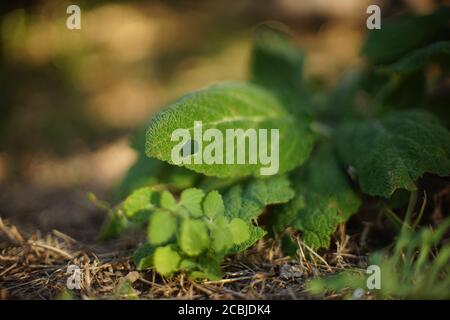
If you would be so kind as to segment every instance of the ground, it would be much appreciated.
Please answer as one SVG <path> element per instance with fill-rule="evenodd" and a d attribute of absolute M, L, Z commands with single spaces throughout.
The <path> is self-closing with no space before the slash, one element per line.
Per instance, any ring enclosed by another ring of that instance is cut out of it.
<path fill-rule="evenodd" d="M 0 219 L 0 266 L 1 298 L 14 299 L 60 299 L 64 298 L 83 299 L 128 299 L 132 298 L 151 299 L 312 299 L 306 288 L 306 283 L 315 276 L 329 274 L 354 266 L 356 262 L 362 262 L 365 258 L 346 253 L 346 249 L 341 247 L 333 253 L 328 251 L 322 257 L 301 242 L 296 256 L 292 257 L 283 254 L 279 240 L 262 240 L 245 254 L 228 257 L 223 265 L 224 275 L 223 280 L 197 282 L 189 279 L 182 273 L 171 279 L 163 279 L 151 270 L 145 271 L 136 271 L 131 259 L 130 234 L 113 243 L 93 244 L 83 243 L 57 230 L 44 234 L 36 232 L 27 237 L 17 228 L 6 221 Z M 79 266 L 81 271 L 81 288 L 72 290 L 67 289 L 68 269 L 70 265 Z M 340 295 L 329 294 L 324 298 L 339 298 Z"/>

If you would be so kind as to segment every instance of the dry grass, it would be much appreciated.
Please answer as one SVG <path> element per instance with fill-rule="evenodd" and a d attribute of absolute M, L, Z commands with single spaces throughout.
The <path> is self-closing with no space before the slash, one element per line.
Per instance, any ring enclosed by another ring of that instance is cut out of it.
<path fill-rule="evenodd" d="M 162 278 L 152 271 L 137 271 L 131 261 L 132 250 L 120 250 L 121 242 L 115 243 L 114 248 L 96 244 L 92 246 L 81 243 L 62 233 L 55 230 L 51 233 L 44 236 L 37 232 L 26 239 L 17 228 L 0 219 L 0 297 L 4 299 L 52 299 L 65 297 L 87 299 L 124 299 L 128 298 L 151 299 L 311 299 L 305 285 L 309 279 L 320 274 L 330 273 L 354 266 L 362 258 L 348 253 L 349 247 L 349 238 L 344 236 L 337 244 L 337 250 L 320 255 L 298 240 L 297 258 L 283 255 L 279 239 L 274 239 L 260 242 L 244 254 L 227 258 L 223 265 L 224 277 L 221 281 L 193 282 L 182 273 L 169 280 Z M 65 287 L 68 278 L 67 269 L 69 265 L 78 265 L 81 271 L 81 289 L 70 291 Z M 340 298 L 337 296 L 329 296 L 325 298 Z"/>

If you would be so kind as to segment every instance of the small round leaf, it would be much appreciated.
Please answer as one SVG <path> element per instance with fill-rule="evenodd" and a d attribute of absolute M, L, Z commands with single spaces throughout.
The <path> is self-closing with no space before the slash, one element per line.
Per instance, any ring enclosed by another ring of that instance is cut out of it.
<path fill-rule="evenodd" d="M 200 220 L 192 219 L 188 218 L 188 219 L 183 220 L 181 227 L 179 239 L 179 244 L 181 248 L 187 255 L 192 256 L 196 256 L 202 253 L 208 247 L 209 243 L 209 239 L 208 230 L 204 222 Z"/>
<path fill-rule="evenodd" d="M 177 222 L 175 217 L 169 212 L 165 210 L 160 210 L 155 211 L 150 217 L 148 226 L 148 230 L 147 234 L 149 243 L 155 245 L 164 243 L 168 241 L 174 234 L 176 230 Z"/>
<path fill-rule="evenodd" d="M 207 194 L 203 203 L 203 208 L 205 215 L 211 219 L 215 217 L 223 215 L 225 210 L 224 203 L 222 197 L 219 193 L 219 192 L 214 190 Z"/>
<path fill-rule="evenodd" d="M 202 202 L 204 196 L 204 192 L 200 189 L 192 188 L 184 190 L 181 194 L 180 199 L 180 204 L 186 208 L 190 213 L 192 217 L 197 218 L 202 216 L 203 214 L 201 206 L 201 202 Z"/>
<path fill-rule="evenodd" d="M 167 276 L 178 270 L 178 266 L 181 259 L 180 255 L 170 246 L 166 246 L 164 247 L 160 247 L 156 249 L 153 258 L 154 265 L 157 272 L 164 276 Z"/>
<path fill-rule="evenodd" d="M 220 253 L 224 253 L 229 250 L 232 246 L 233 244 L 233 240 L 231 232 L 226 228 L 216 228 L 212 231 L 211 235 L 212 239 L 212 247 L 215 252 Z"/>
<path fill-rule="evenodd" d="M 169 209 L 174 207 L 177 203 L 175 199 L 172 194 L 168 191 L 163 191 L 161 195 L 160 204 L 161 202 L 161 207 L 164 208 Z"/>
<path fill-rule="evenodd" d="M 228 226 L 228 227 L 232 235 L 232 239 L 234 244 L 240 244 L 246 241 L 250 238 L 250 231 L 248 226 L 246 222 L 241 219 L 237 218 L 233 218 Z"/>

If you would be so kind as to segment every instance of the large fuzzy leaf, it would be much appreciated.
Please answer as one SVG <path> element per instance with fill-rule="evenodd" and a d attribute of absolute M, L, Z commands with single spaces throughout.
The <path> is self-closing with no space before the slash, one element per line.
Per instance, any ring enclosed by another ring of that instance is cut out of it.
<path fill-rule="evenodd" d="M 192 139 L 194 135 L 194 121 L 202 121 L 203 132 L 210 128 L 216 128 L 222 133 L 225 146 L 226 134 L 226 129 L 269 129 L 268 137 L 271 129 L 279 129 L 279 174 L 291 170 L 302 163 L 309 155 L 312 145 L 312 135 L 309 129 L 309 123 L 306 119 L 301 123 L 295 120 L 281 105 L 274 97 L 257 86 L 243 83 L 228 83 L 212 86 L 206 89 L 189 94 L 160 112 L 151 122 L 146 134 L 146 154 L 150 157 L 155 157 L 173 164 L 171 155 L 173 147 L 177 145 L 179 141 L 171 141 L 172 132 L 177 129 L 189 129 Z M 224 177 L 234 177 L 254 175 L 260 175 L 260 167 L 268 167 L 262 164 L 259 160 L 257 164 L 225 164 L 197 164 L 180 164 L 199 173 L 211 176 Z M 223 150 L 224 158 L 227 151 L 236 153 L 236 142 L 234 150 Z M 193 145 L 199 145 L 199 141 L 195 141 Z M 204 142 L 203 147 L 210 143 Z"/>
<path fill-rule="evenodd" d="M 449 30 L 448 23 L 450 16 L 450 7 L 443 7 L 432 14 L 420 16 L 405 16 L 397 19 L 391 23 L 387 22 L 383 24 L 381 29 L 371 31 L 362 49 L 362 53 L 367 57 L 370 62 L 376 64 L 391 63 L 405 54 L 422 46 L 445 37 Z"/>
<path fill-rule="evenodd" d="M 289 180 L 284 176 L 278 176 L 268 179 L 256 179 L 251 181 L 244 186 L 238 185 L 230 189 L 224 197 L 225 207 L 225 214 L 229 219 L 239 218 L 248 223 L 250 228 L 250 238 L 239 246 L 235 246 L 232 251 L 237 252 L 243 251 L 252 245 L 266 234 L 265 230 L 253 224 L 257 218 L 263 211 L 266 206 L 274 204 L 279 204 L 287 202 L 294 197 L 294 192 L 290 186 Z"/>
<path fill-rule="evenodd" d="M 287 226 L 302 231 L 303 237 L 303 241 L 314 248 L 328 247 L 331 236 L 335 231 L 339 222 L 344 222 L 353 214 L 357 211 L 360 205 L 360 201 L 348 184 L 345 174 L 339 166 L 338 162 L 330 145 L 322 145 L 315 153 L 304 167 L 300 168 L 295 174 L 295 189 L 296 195 L 294 199 L 286 205 L 281 213 L 275 217 L 276 221 L 276 225 L 280 228 Z"/>
<path fill-rule="evenodd" d="M 338 147 L 339 153 L 345 163 L 355 168 L 362 191 L 370 195 L 389 197 L 398 188 L 416 190 L 416 180 L 426 172 L 443 176 L 450 175 L 450 133 L 440 125 L 438 120 L 431 114 L 421 111 L 403 111 L 392 113 L 379 120 L 370 120 L 354 123 L 347 123 L 340 128 L 338 135 Z"/>

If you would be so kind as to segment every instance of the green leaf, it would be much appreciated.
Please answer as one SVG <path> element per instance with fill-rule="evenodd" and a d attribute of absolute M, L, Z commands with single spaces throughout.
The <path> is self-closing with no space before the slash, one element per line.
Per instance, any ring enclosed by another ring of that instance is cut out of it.
<path fill-rule="evenodd" d="M 203 221 L 199 220 L 193 219 L 188 218 L 183 220 L 181 225 L 179 239 L 178 241 L 181 249 L 189 256 L 196 256 L 200 254 L 208 248 L 209 244 L 209 239 L 208 230 L 206 226 Z"/>
<path fill-rule="evenodd" d="M 133 261 L 136 266 L 138 270 L 142 270 L 147 269 L 153 267 L 153 254 L 156 248 L 156 247 L 150 244 L 147 243 L 137 248 L 133 255 Z"/>
<path fill-rule="evenodd" d="M 202 131 L 212 128 L 217 129 L 221 132 L 224 147 L 222 160 L 226 160 L 226 155 L 233 153 L 236 159 L 238 139 L 234 139 L 234 148 L 225 148 L 226 142 L 226 129 L 242 129 L 245 133 L 249 129 L 253 130 L 268 129 L 268 141 L 271 135 L 270 129 L 279 129 L 279 173 L 287 172 L 301 164 L 308 156 L 312 147 L 313 136 L 309 128 L 309 120 L 304 117 L 299 121 L 295 120 L 272 95 L 257 86 L 243 83 L 226 83 L 217 85 L 189 94 L 169 106 L 154 117 L 147 131 L 146 138 L 146 154 L 150 157 L 155 157 L 173 164 L 172 155 L 172 149 L 181 143 L 177 141 L 171 141 L 172 133 L 178 129 L 187 129 L 198 148 L 196 155 L 203 155 L 202 150 L 214 142 L 203 142 L 194 136 L 194 121 L 202 121 Z M 179 164 L 195 171 L 209 176 L 226 177 L 241 177 L 261 174 L 260 169 L 269 167 L 259 161 L 255 164 L 249 164 L 248 158 L 245 164 L 238 164 L 234 158 L 234 164 L 207 163 L 195 164 Z M 244 139 L 245 146 L 248 153 L 248 139 Z M 213 141 L 220 145 L 218 137 Z M 204 147 L 200 151 L 200 144 Z M 272 148 L 270 143 L 268 149 Z"/>
<path fill-rule="evenodd" d="M 189 278 L 196 280 L 208 279 L 212 281 L 216 281 L 222 279 L 221 263 L 222 259 L 216 256 L 205 255 L 200 257 L 198 262 L 196 265 L 197 269 L 189 273 Z"/>
<path fill-rule="evenodd" d="M 232 219 L 228 227 L 231 233 L 233 241 L 234 244 L 238 245 L 243 243 L 247 241 L 250 237 L 250 231 L 248 226 L 246 222 L 239 218 L 236 218 Z"/>
<path fill-rule="evenodd" d="M 170 164 L 154 158 L 149 158 L 144 154 L 142 154 L 129 170 L 125 177 L 117 188 L 114 194 L 114 202 L 118 202 L 137 189 L 145 186 L 149 187 L 158 184 L 164 184 L 169 190 L 178 191 L 191 187 L 195 184 L 199 177 L 197 173 L 181 167 L 171 166 Z"/>
<path fill-rule="evenodd" d="M 432 115 L 423 111 L 402 111 L 393 113 L 378 120 L 368 120 L 363 122 L 349 123 L 342 126 L 337 135 L 339 155 L 347 165 L 353 166 L 356 170 L 361 188 L 364 193 L 374 196 L 390 197 L 396 189 L 403 188 L 411 191 L 416 189 L 416 180 L 426 172 L 446 177 L 450 172 L 450 133 L 440 125 L 438 120 Z"/>
<path fill-rule="evenodd" d="M 225 195 L 225 201 L 226 215 L 230 218 L 240 218 L 248 222 L 258 217 L 258 215 L 262 213 L 263 209 L 268 205 L 285 203 L 294 197 L 294 192 L 290 185 L 290 183 L 286 176 L 274 176 L 276 177 L 265 179 L 253 179 L 243 187 L 240 184 L 234 187 Z"/>
<path fill-rule="evenodd" d="M 147 235 L 148 233 L 148 240 L 150 244 L 156 245 L 164 243 L 170 240 L 175 233 L 177 226 L 177 221 L 175 216 L 170 212 L 166 210 L 161 209 L 157 209 L 150 217 L 149 221 Z"/>
<path fill-rule="evenodd" d="M 162 208 L 169 209 L 176 207 L 177 203 L 175 198 L 174 197 L 171 193 L 167 191 L 163 191 L 161 195 L 160 203 Z"/>
<path fill-rule="evenodd" d="M 108 210 L 108 216 L 101 229 L 100 236 L 99 235 L 100 240 L 108 240 L 112 239 L 116 237 L 127 228 L 130 224 L 128 220 L 123 213 L 122 210 L 114 209 L 110 209 L 112 210 Z"/>
<path fill-rule="evenodd" d="M 283 211 L 275 217 L 275 224 L 279 227 L 289 226 L 301 231 L 303 235 L 303 241 L 314 248 L 328 247 L 331 235 L 335 232 L 338 223 L 346 221 L 349 217 L 357 211 L 360 205 L 360 201 L 353 192 L 346 181 L 346 177 L 339 166 L 331 146 L 324 144 L 315 152 L 306 165 L 297 171 L 295 177 L 295 185 L 296 197 L 284 207 Z"/>
<path fill-rule="evenodd" d="M 218 253 L 224 253 L 226 252 L 232 247 L 233 243 L 233 236 L 229 229 L 225 227 L 221 227 L 217 226 L 217 227 L 211 230 L 212 247 L 215 252 Z"/>
<path fill-rule="evenodd" d="M 226 194 L 224 198 L 225 208 L 225 215 L 230 219 L 239 218 L 246 222 L 250 232 L 250 236 L 248 240 L 233 248 L 231 251 L 235 253 L 243 251 L 251 246 L 266 234 L 265 230 L 252 224 L 263 211 L 266 206 L 274 204 L 279 204 L 288 202 L 294 195 L 294 191 L 290 188 L 290 183 L 286 176 L 275 176 L 275 177 L 264 179 L 254 179 L 244 185 L 238 185 L 230 189 Z"/>
<path fill-rule="evenodd" d="M 380 68 L 380 71 L 390 73 L 404 74 L 413 72 L 423 68 L 431 61 L 436 60 L 440 58 L 445 58 L 448 64 L 448 60 L 450 53 L 450 41 L 444 41 L 440 42 L 434 43 L 426 47 L 418 49 L 410 53 L 402 58 L 398 61 L 394 63 Z"/>
<path fill-rule="evenodd" d="M 109 204 L 105 202 L 98 200 L 94 193 L 88 193 L 88 200 L 100 210 L 106 211 L 108 215 L 103 224 L 100 232 L 99 239 L 104 241 L 109 240 L 116 237 L 124 230 L 129 226 L 129 222 L 120 208 L 111 208 Z"/>
<path fill-rule="evenodd" d="M 382 276 L 380 290 L 371 290 L 371 296 L 376 299 L 450 299 L 450 279 L 448 275 L 450 268 L 450 245 L 442 239 L 450 225 L 450 219 L 445 219 L 436 230 L 427 227 L 414 231 L 408 228 L 403 229 L 398 236 L 393 249 L 373 252 L 368 256 L 369 264 L 378 266 Z M 314 294 L 323 294 L 327 291 L 336 291 L 342 294 L 348 293 L 349 298 L 355 289 L 362 288 L 366 285 L 369 275 L 365 270 L 350 269 L 331 277 L 315 279 L 308 284 L 309 290 Z"/>
<path fill-rule="evenodd" d="M 191 259 L 184 259 L 180 262 L 179 269 L 182 270 L 186 271 L 195 270 L 198 266 L 198 265 L 196 261 Z"/>
<path fill-rule="evenodd" d="M 309 104 L 306 100 L 302 78 L 304 57 L 302 53 L 293 45 L 289 35 L 275 26 L 267 25 L 261 25 L 256 29 L 255 34 L 250 69 L 250 77 L 252 82 L 268 89 L 275 93 L 280 99 L 290 110 L 296 114 L 307 109 Z"/>
<path fill-rule="evenodd" d="M 414 72 L 401 74 L 395 74 L 390 77 L 390 79 L 386 79 L 385 84 L 380 90 L 381 94 L 378 94 L 374 102 L 380 107 L 377 114 L 382 114 L 384 109 L 388 110 L 393 107 L 397 109 L 410 109 L 423 107 L 425 102 L 427 91 L 427 81 L 425 73 L 421 70 L 417 70 Z"/>
<path fill-rule="evenodd" d="M 201 217 L 203 214 L 201 206 L 201 202 L 202 202 L 204 196 L 204 192 L 200 189 L 192 188 L 184 190 L 181 194 L 179 204 L 188 210 L 192 216 L 193 217 Z"/>
<path fill-rule="evenodd" d="M 328 248 L 330 244 L 330 238 L 334 233 L 340 221 L 336 203 L 334 203 L 327 199 L 324 199 L 316 195 L 312 195 L 306 200 L 303 196 L 299 196 L 286 210 L 289 212 L 297 212 L 298 219 L 292 222 L 292 228 L 302 231 L 302 240 L 307 244 L 314 249 L 323 248 Z"/>
<path fill-rule="evenodd" d="M 179 254 L 171 247 L 173 246 L 167 245 L 169 246 L 159 247 L 155 250 L 153 258 L 154 265 L 157 272 L 164 276 L 169 276 L 173 273 L 178 270 L 178 268 L 181 258 Z"/>
<path fill-rule="evenodd" d="M 391 23 L 384 23 L 381 30 L 372 30 L 369 34 L 361 52 L 367 57 L 370 62 L 374 64 L 391 63 L 402 56 L 422 46 L 445 37 L 448 32 L 448 22 L 450 18 L 450 7 L 442 7 L 432 14 L 420 16 L 406 16 L 398 18 Z"/>
<path fill-rule="evenodd" d="M 115 189 L 113 195 L 113 203 L 117 203 L 121 201 L 135 190 L 146 186 L 150 186 L 158 184 L 165 184 L 170 190 L 177 191 L 192 187 L 199 177 L 195 172 L 183 168 L 172 166 L 165 162 L 154 158 L 148 158 L 145 154 L 145 133 L 148 125 L 140 127 L 131 145 L 137 153 L 138 158 L 134 164 L 129 169 L 125 176 Z"/>
<path fill-rule="evenodd" d="M 199 263 L 200 269 L 201 269 L 204 276 L 205 277 L 210 280 L 215 281 L 219 280 L 222 278 L 222 274 L 221 267 L 222 258 L 217 256 L 211 256 L 207 255 L 200 258 Z"/>
<path fill-rule="evenodd" d="M 208 193 L 203 203 L 204 214 L 211 219 L 215 218 L 215 217 L 223 215 L 225 210 L 224 203 L 222 197 L 219 193 L 218 191 L 210 191 L 212 192 Z"/>
<path fill-rule="evenodd" d="M 246 250 L 252 246 L 260 239 L 264 237 L 267 233 L 267 231 L 260 227 L 249 223 L 248 226 L 250 235 L 248 240 L 241 243 L 233 246 L 233 248 L 228 252 L 231 253 L 237 253 L 242 252 Z"/>
<path fill-rule="evenodd" d="M 214 226 L 216 226 L 218 228 L 225 228 L 227 227 L 229 222 L 227 218 L 228 217 L 222 216 L 218 216 L 214 221 Z"/>
<path fill-rule="evenodd" d="M 144 154 L 138 156 L 138 158 L 134 164 L 129 168 L 125 176 L 121 181 L 114 191 L 113 196 L 113 203 L 117 204 L 119 202 L 124 199 L 135 190 L 147 186 L 155 185 L 158 181 L 157 173 L 161 168 L 164 163 L 156 159 L 152 159 L 145 156 Z"/>
<path fill-rule="evenodd" d="M 128 196 L 122 204 L 123 209 L 127 217 L 132 220 L 141 221 L 146 218 L 149 214 L 151 210 L 155 208 L 154 204 L 157 200 L 155 199 L 157 195 L 151 187 L 147 187 L 135 190 L 130 196 Z"/>

